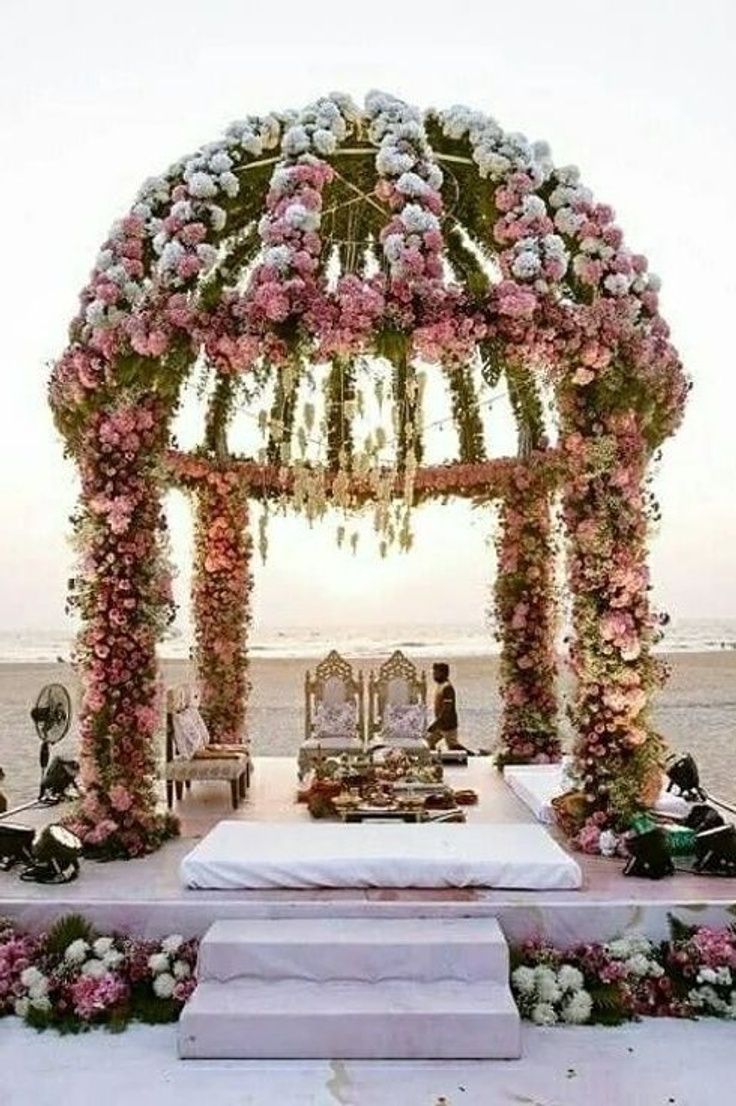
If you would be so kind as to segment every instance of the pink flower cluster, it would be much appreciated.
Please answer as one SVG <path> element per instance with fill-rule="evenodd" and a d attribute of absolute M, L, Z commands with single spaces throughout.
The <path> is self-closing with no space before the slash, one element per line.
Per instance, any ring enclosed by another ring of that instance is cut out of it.
<path fill-rule="evenodd" d="M 0 922 L 0 1016 L 13 1012 L 15 1001 L 23 996 L 25 990 L 21 977 L 26 969 L 33 965 L 38 956 L 39 946 L 37 939 L 30 935 L 16 933 L 10 926 Z"/>

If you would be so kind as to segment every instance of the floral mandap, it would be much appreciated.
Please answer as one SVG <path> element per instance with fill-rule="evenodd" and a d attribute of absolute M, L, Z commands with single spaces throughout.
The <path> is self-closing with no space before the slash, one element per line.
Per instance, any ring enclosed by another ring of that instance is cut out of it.
<path fill-rule="evenodd" d="M 576 688 L 571 709 L 580 802 L 571 832 L 620 828 L 658 790 L 662 743 L 649 722 L 649 703 L 665 674 L 652 652 L 662 619 L 650 607 L 646 535 L 658 512 L 649 481 L 652 461 L 681 420 L 689 385 L 658 307 L 658 283 L 644 257 L 628 248 L 610 207 L 595 200 L 574 166 L 556 167 L 546 145 L 503 130 L 493 118 L 462 106 L 422 112 L 392 96 L 373 91 L 360 108 L 346 94 L 327 95 L 304 108 L 245 117 L 215 140 L 144 183 L 129 212 L 114 224 L 97 257 L 50 385 L 50 405 L 82 483 L 74 529 L 80 558 L 70 597 L 83 622 L 75 656 L 83 679 L 82 754 L 85 795 L 74 824 L 90 853 L 129 857 L 155 848 L 175 827 L 157 808 L 154 737 L 158 721 L 156 647 L 172 616 L 171 580 L 162 497 L 171 486 L 190 494 L 196 519 L 193 605 L 203 712 L 217 742 L 243 741 L 248 690 L 247 651 L 253 549 L 264 544 L 267 512 L 287 506 L 316 521 L 334 506 L 348 520 L 355 511 L 371 512 L 381 551 L 410 545 L 412 508 L 424 500 L 462 496 L 498 511 L 495 611 L 502 652 L 501 763 L 554 762 L 561 753 L 555 636 L 561 602 L 556 565 L 562 543 L 572 632 L 568 653 Z M 504 388 L 518 428 L 513 456 L 491 457 L 484 415 L 498 388 Z M 426 394 L 441 387 L 454 441 L 451 457 L 437 464 L 426 453 Z M 173 428 L 184 391 L 193 382 L 207 404 L 199 448 L 178 449 Z M 231 448 L 231 424 L 245 411 L 259 440 L 246 455 Z"/>

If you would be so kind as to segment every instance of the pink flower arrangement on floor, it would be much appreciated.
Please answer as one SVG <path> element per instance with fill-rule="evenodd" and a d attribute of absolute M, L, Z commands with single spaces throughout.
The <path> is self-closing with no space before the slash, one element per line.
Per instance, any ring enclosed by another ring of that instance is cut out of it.
<path fill-rule="evenodd" d="M 159 941 L 145 941 L 130 937 L 97 935 L 81 916 L 71 915 L 60 919 L 47 933 L 35 936 L 19 933 L 9 923 L 0 930 L 0 1014 L 16 1014 L 38 1029 L 52 1027 L 64 1032 L 74 1032 L 98 1024 L 119 1030 L 133 1020 L 160 1022 L 176 1020 L 182 1007 L 191 995 L 196 982 L 197 943 L 174 934 Z"/>

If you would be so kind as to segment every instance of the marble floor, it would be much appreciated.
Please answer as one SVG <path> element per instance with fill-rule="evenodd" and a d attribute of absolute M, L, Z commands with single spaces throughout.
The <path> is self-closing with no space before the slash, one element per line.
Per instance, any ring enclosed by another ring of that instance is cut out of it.
<path fill-rule="evenodd" d="M 732 1101 L 727 1086 L 733 1083 L 734 1023 L 705 1020 L 697 1023 L 654 1019 L 617 1028 L 589 1027 L 543 1029 L 523 1026 L 523 1059 L 515 1061 L 178 1061 L 176 1057 L 174 1026 L 134 1026 L 118 1036 L 95 1031 L 76 1037 L 61 1037 L 52 1031 L 40 1035 L 14 1019 L 5 1019 L 0 1034 L 0 1103 L 4 1106 L 57 1106 L 61 1099 L 80 1104 L 104 1102 L 108 1106 L 199 1106 L 207 1100 L 221 1106 L 399 1106 L 435 1106 L 442 1095 L 449 1106 L 630 1106 L 711 1106 Z"/>

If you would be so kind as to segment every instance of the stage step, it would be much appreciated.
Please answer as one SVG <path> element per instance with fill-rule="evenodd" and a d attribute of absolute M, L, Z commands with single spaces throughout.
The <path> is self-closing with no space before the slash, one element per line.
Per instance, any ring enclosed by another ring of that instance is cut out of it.
<path fill-rule="evenodd" d="M 508 978 L 508 947 L 495 918 L 446 919 L 385 919 L 337 918 L 333 919 L 245 920 L 221 921 L 212 925 L 202 941 L 199 962 L 199 979 L 225 982 L 233 978 L 326 980 L 335 979 L 375 982 L 385 979 L 424 981 L 450 978 L 470 981 L 487 980 L 505 984 Z"/>
<path fill-rule="evenodd" d="M 508 986 L 508 948 L 496 920 L 491 918 L 328 919 L 241 920 L 214 923 L 201 944 L 197 988 L 183 1012 L 179 1026 L 179 1049 L 182 1059 L 236 1058 L 391 1058 L 512 1058 L 520 1055 L 520 1019 Z"/>

